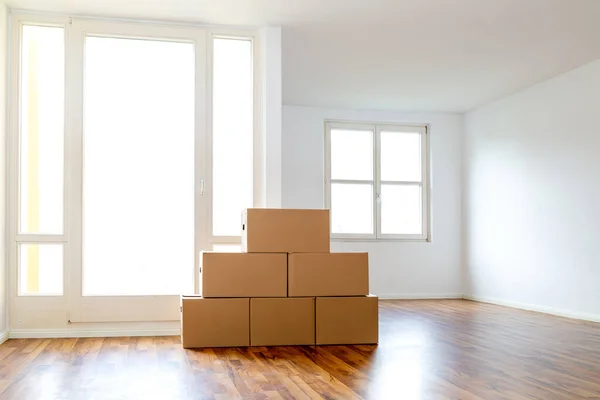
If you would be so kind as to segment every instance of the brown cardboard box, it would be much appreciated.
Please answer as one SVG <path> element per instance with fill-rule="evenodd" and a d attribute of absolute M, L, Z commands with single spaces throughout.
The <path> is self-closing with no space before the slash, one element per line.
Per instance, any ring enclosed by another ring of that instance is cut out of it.
<path fill-rule="evenodd" d="M 378 343 L 378 298 L 374 295 L 359 297 L 316 297 L 316 345 L 339 344 L 374 344 Z"/>
<path fill-rule="evenodd" d="M 230 347 L 249 346 L 249 325 L 249 298 L 221 299 L 207 299 L 197 296 L 181 296 L 181 340 L 184 348 L 212 347 Z"/>
<path fill-rule="evenodd" d="M 330 249 L 330 237 L 329 210 L 276 209 L 260 209 L 255 208 L 245 210 L 242 216 L 242 251 L 251 253 L 258 252 L 270 253 L 275 252 L 310 252 L 327 253 Z"/>
<path fill-rule="evenodd" d="M 320 296 L 357 296 L 369 294 L 369 288 L 368 253 L 293 253 L 288 255 L 288 296 L 293 297 Z"/>
<path fill-rule="evenodd" d="M 250 334 L 250 341 L 252 346 L 308 345 L 315 345 L 315 317 L 314 298 L 251 298 L 250 303 L 250 319 L 251 323 Z"/>
<path fill-rule="evenodd" d="M 202 287 L 202 295 L 207 298 L 212 297 L 287 297 L 287 254 L 283 253 L 223 253 L 203 252 L 201 273 Z"/>

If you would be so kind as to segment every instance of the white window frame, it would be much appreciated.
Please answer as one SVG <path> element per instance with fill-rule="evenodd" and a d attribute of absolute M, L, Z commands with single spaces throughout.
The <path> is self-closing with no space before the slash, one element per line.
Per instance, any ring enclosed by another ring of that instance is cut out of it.
<path fill-rule="evenodd" d="M 82 113 L 82 88 L 74 84 L 81 81 L 83 62 L 82 45 L 83 33 L 112 37 L 135 37 L 196 43 L 196 155 L 205 154 L 202 159 L 196 158 L 195 184 L 196 198 L 195 213 L 196 227 L 203 226 L 195 232 L 195 262 L 189 278 L 194 280 L 194 292 L 199 294 L 200 284 L 198 271 L 200 250 L 212 250 L 213 244 L 241 244 L 241 237 L 213 237 L 210 218 L 212 207 L 212 50 L 213 37 L 250 40 L 253 46 L 254 106 L 254 206 L 261 202 L 262 172 L 262 93 L 259 33 L 256 29 L 217 28 L 198 25 L 127 21 L 43 14 L 11 10 L 10 15 L 8 88 L 9 92 L 7 146 L 7 162 L 8 246 L 10 322 L 17 330 L 46 325 L 59 326 L 66 322 L 179 321 L 179 296 L 163 295 L 117 296 L 82 296 L 82 240 L 81 236 L 82 212 L 82 139 L 81 135 Z M 26 24 L 65 28 L 65 89 L 63 233 L 54 235 L 20 233 L 18 229 L 19 185 L 19 119 L 21 26 Z M 19 293 L 18 250 L 19 244 L 59 244 L 63 246 L 63 295 L 24 295 Z"/>
<path fill-rule="evenodd" d="M 345 241 L 430 241 L 430 214 L 429 157 L 429 148 L 428 141 L 429 128 L 427 124 L 373 123 L 325 120 L 325 177 L 324 182 L 325 204 L 326 208 L 331 210 L 331 183 L 364 184 L 373 184 L 373 234 L 349 234 L 331 233 L 331 239 Z M 367 131 L 371 131 L 373 135 L 373 178 L 368 180 L 331 179 L 331 131 L 337 129 Z M 420 186 L 422 190 L 421 218 L 422 222 L 422 234 L 382 234 L 381 229 L 381 190 L 382 184 L 389 185 L 403 185 Z M 381 181 L 381 139 L 381 131 L 390 131 L 416 133 L 421 134 L 421 182 L 395 181 Z"/>

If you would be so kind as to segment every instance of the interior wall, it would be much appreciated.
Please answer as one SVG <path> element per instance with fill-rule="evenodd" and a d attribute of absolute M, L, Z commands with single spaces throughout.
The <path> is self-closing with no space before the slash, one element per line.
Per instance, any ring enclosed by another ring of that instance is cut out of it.
<path fill-rule="evenodd" d="M 465 276 L 466 291 L 475 298 L 600 321 L 600 145 L 600 60 L 468 113 L 466 117 L 466 130 L 464 154 Z"/>
<path fill-rule="evenodd" d="M 424 123 L 430 125 L 431 199 L 431 242 L 348 242 L 332 241 L 332 251 L 368 251 L 370 262 L 370 288 L 372 293 L 385 297 L 404 298 L 460 297 L 462 293 L 461 270 L 461 148 L 463 117 L 457 114 L 405 113 L 397 112 L 329 109 L 293 106 L 283 106 L 283 208 L 324 208 L 324 121 L 328 119 L 355 121 L 403 123 Z"/>
<path fill-rule="evenodd" d="M 7 9 L 5 5 L 0 3 L 0 335 L 8 330 L 8 313 L 7 286 L 6 233 L 6 161 L 6 80 L 7 48 Z"/>
<path fill-rule="evenodd" d="M 281 150 L 282 122 L 282 27 L 263 27 L 260 31 L 262 50 L 262 91 L 263 95 L 262 112 L 263 143 L 262 150 L 264 161 L 264 176 L 260 184 L 264 185 L 263 201 L 259 204 L 269 207 L 277 208 L 281 207 L 282 197 L 282 154 Z"/>

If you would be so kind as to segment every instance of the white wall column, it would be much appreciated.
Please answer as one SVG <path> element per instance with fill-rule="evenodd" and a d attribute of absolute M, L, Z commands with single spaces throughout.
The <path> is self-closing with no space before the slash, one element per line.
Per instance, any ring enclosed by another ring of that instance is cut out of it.
<path fill-rule="evenodd" d="M 262 134 L 263 139 L 262 143 L 263 171 L 263 205 L 267 207 L 281 207 L 282 203 L 282 32 L 281 27 L 263 27 L 261 31 L 261 42 L 262 50 L 261 54 L 262 70 Z"/>
<path fill-rule="evenodd" d="M 7 195 L 6 190 L 6 165 L 7 161 L 6 154 L 6 127 L 7 123 L 6 118 L 6 84 L 7 76 L 6 69 L 8 48 L 7 41 L 7 9 L 5 5 L 0 3 L 0 343 L 7 339 L 8 323 L 7 272 L 6 235 L 6 199 Z"/>

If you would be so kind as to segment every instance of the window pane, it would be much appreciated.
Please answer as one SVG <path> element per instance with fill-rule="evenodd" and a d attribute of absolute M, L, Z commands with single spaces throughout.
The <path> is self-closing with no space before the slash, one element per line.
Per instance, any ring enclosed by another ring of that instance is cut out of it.
<path fill-rule="evenodd" d="M 241 245 L 227 244 L 216 244 L 214 245 L 213 246 L 213 251 L 216 252 L 236 253 L 240 253 L 241 251 Z"/>
<path fill-rule="evenodd" d="M 332 233 L 355 234 L 373 234 L 373 186 L 369 184 L 331 184 L 331 205 Z"/>
<path fill-rule="evenodd" d="M 248 40 L 214 39 L 213 87 L 213 150 L 212 154 L 213 172 L 213 204 L 212 209 L 213 225 L 212 229 L 215 236 L 241 236 L 241 219 L 242 209 L 253 206 L 253 86 L 252 43 Z"/>
<path fill-rule="evenodd" d="M 373 180 L 373 135 L 372 131 L 346 130 L 331 129 L 331 179 Z"/>
<path fill-rule="evenodd" d="M 21 295 L 63 295 L 63 246 L 59 244 L 23 244 L 19 246 L 19 277 L 20 282 L 19 286 Z"/>
<path fill-rule="evenodd" d="M 194 210 L 194 50 L 193 44 L 145 40 L 87 37 L 86 42 L 86 59 L 84 75 L 84 227 L 83 292 L 87 295 L 128 295 L 176 294 L 192 291 L 195 247 Z"/>
<path fill-rule="evenodd" d="M 422 180 L 421 169 L 421 133 L 410 133 L 382 131 L 380 135 L 381 145 L 381 179 L 384 181 L 412 181 L 419 182 Z"/>
<path fill-rule="evenodd" d="M 22 29 L 22 41 L 20 74 L 21 78 L 20 105 L 20 216 L 19 230 L 23 233 L 63 234 L 63 180 L 64 114 L 64 28 L 29 26 L 25 25 Z"/>
<path fill-rule="evenodd" d="M 381 202 L 381 234 L 422 234 L 422 214 L 421 187 L 417 185 L 382 185 Z"/>

